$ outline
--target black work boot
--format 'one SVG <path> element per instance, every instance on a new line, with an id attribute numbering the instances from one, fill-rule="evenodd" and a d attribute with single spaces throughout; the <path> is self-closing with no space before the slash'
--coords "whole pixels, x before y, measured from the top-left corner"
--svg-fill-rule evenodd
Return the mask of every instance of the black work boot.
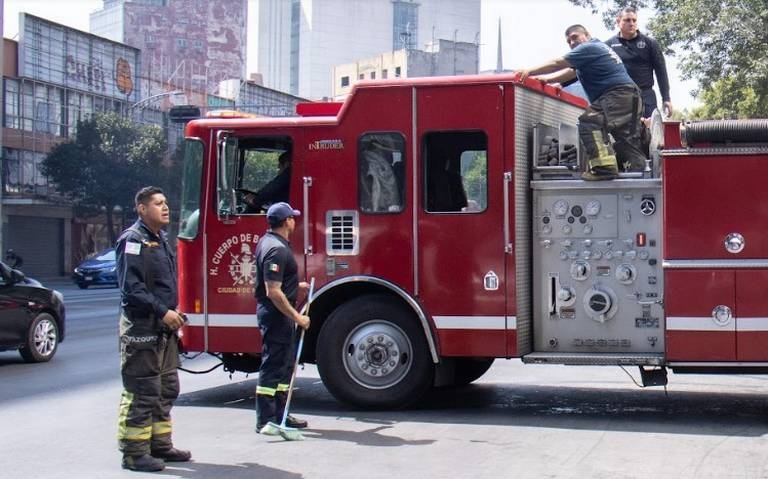
<path id="1" fill-rule="evenodd" d="M 151 453 L 152 457 L 164 460 L 166 462 L 188 462 L 191 458 L 191 452 L 186 450 L 181 450 L 174 447 L 167 450 L 153 450 Z"/>
<path id="2" fill-rule="evenodd" d="M 596 166 L 589 169 L 581 174 L 582 179 L 588 181 L 592 181 L 609 180 L 614 179 L 618 177 L 618 169 L 614 166 L 609 167 L 607 166 Z"/>
<path id="3" fill-rule="evenodd" d="M 122 467 L 129 470 L 143 472 L 154 472 L 161 471 L 165 468 L 164 460 L 156 458 L 148 454 L 145 454 L 140 456 L 136 456 L 124 455 L 122 461 Z"/>
<path id="4" fill-rule="evenodd" d="M 286 419 L 286 426 L 293 428 L 301 429 L 309 427 L 307 421 L 299 418 L 296 418 L 290 415 L 288 415 Z"/>

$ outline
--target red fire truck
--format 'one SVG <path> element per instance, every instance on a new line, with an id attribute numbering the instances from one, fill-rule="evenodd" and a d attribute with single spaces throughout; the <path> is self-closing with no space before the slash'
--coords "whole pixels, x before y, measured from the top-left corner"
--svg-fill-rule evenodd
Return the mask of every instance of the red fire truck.
<path id="1" fill-rule="evenodd" d="M 303 361 L 316 364 L 324 384 L 336 398 L 359 406 L 384 408 L 408 405 L 433 386 L 470 383 L 486 372 L 496 358 L 519 358 L 526 363 L 638 366 L 644 385 L 666 385 L 667 372 L 764 372 L 768 364 L 768 234 L 768 190 L 763 183 L 768 160 L 768 125 L 763 121 L 654 122 L 653 142 L 645 171 L 623 173 L 614 181 L 586 182 L 578 178 L 582 167 L 576 123 L 586 103 L 562 91 L 530 79 L 522 83 L 514 74 L 360 82 L 344 103 L 301 104 L 297 118 L 201 119 L 187 124 L 178 254 L 181 306 L 190 319 L 182 334 L 185 351 L 216 353 L 229 371 L 257 371 L 261 346 L 253 294 L 255 245 L 267 227 L 263 207 L 247 207 L 244 196 L 262 189 L 278 171 L 278 158 L 287 152 L 290 159 L 289 203 L 303 211 L 291 242 L 302 272 L 317 281 Z"/>

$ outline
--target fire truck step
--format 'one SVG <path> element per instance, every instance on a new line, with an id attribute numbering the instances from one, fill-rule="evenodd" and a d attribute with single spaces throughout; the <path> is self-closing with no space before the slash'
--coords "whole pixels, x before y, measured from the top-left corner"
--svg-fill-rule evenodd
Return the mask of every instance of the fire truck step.
<path id="1" fill-rule="evenodd" d="M 664 358 L 663 354 L 657 353 L 632 353 L 628 354 L 622 353 L 563 353 L 535 352 L 526 355 L 521 358 L 524 363 L 541 364 L 591 365 L 633 365 L 660 366 L 664 364 Z"/>

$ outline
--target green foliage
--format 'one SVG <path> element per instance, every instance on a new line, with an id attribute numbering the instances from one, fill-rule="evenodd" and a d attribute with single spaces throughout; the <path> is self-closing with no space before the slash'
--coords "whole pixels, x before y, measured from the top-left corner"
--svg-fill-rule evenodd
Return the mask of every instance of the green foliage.
<path id="1" fill-rule="evenodd" d="M 694 109 L 689 118 L 696 119 L 756 118 L 765 117 L 768 112 L 768 95 L 758 95 L 754 89 L 733 77 L 727 77 L 716 82 L 702 94 L 703 106 Z"/>
<path id="2" fill-rule="evenodd" d="M 630 6 L 634 7 L 639 11 L 645 9 L 653 8 L 655 2 L 651 0 L 568 0 L 575 5 L 590 9 L 593 14 L 600 13 L 604 24 L 608 29 L 615 27 L 615 20 L 618 13 L 621 9 Z"/>
<path id="3" fill-rule="evenodd" d="M 78 210 L 103 210 L 110 213 L 116 205 L 127 211 L 132 210 L 135 192 L 142 187 L 152 184 L 162 187 L 169 178 L 161 164 L 167 148 L 162 130 L 157 126 L 138 125 L 113 113 L 100 113 L 78 123 L 76 137 L 54 147 L 41 164 L 41 170 L 63 195 L 67 196 Z M 112 215 L 107 214 L 107 221 L 113 241 Z"/>
<path id="4" fill-rule="evenodd" d="M 253 191 L 258 191 L 277 175 L 278 171 L 278 158 L 280 152 L 259 150 L 245 150 L 245 163 L 241 187 Z"/>
<path id="5" fill-rule="evenodd" d="M 639 9 L 639 15 L 649 15 L 649 32 L 662 46 L 667 54 L 677 55 L 683 79 L 697 79 L 699 86 L 698 93 L 705 106 L 695 114 L 716 117 L 768 117 L 768 38 L 765 27 L 768 22 L 768 6 L 765 0 L 647 0 L 632 2 L 625 0 L 570 0 L 573 4 L 591 8 L 593 12 L 602 11 L 606 27 L 614 26 L 615 13 L 621 8 L 631 3 Z"/>
<path id="6" fill-rule="evenodd" d="M 487 153 L 484 151 L 471 151 L 462 153 L 462 172 L 463 182 L 468 199 L 476 200 L 480 210 L 484 210 L 487 205 Z"/>

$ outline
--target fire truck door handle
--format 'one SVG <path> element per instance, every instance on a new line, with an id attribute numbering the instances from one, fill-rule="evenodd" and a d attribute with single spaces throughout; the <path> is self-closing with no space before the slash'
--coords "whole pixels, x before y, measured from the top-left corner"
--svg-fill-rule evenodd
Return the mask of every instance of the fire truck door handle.
<path id="1" fill-rule="evenodd" d="M 313 248 L 310 243 L 309 226 L 309 189 L 312 185 L 313 180 L 312 177 L 303 177 L 303 213 L 302 217 L 303 221 L 304 251 L 304 255 L 313 255 Z"/>
<path id="2" fill-rule="evenodd" d="M 505 253 L 510 254 L 513 252 L 513 244 L 511 243 L 510 226 L 510 221 L 509 217 L 510 211 L 510 186 L 512 179 L 512 172 L 504 172 L 503 177 L 503 218 L 504 240 L 504 249 Z"/>

